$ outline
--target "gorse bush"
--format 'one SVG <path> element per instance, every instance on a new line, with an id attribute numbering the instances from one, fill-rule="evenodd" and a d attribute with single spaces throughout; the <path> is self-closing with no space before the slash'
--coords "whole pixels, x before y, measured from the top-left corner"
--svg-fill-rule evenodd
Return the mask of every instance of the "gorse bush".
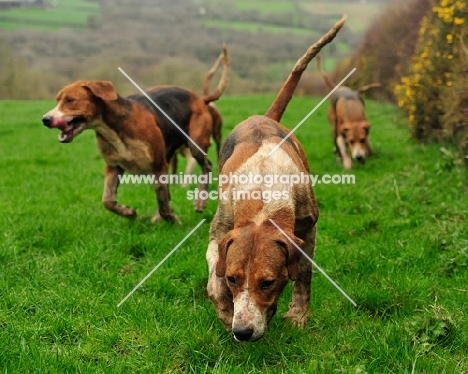
<path id="1" fill-rule="evenodd" d="M 467 34 L 467 25 L 466 18 L 468 10 L 468 0 L 439 0 L 434 2 L 434 6 L 422 20 L 415 52 L 412 58 L 408 72 L 395 87 L 395 94 L 398 99 L 398 105 L 408 115 L 412 136 L 419 140 L 453 140 L 465 142 L 468 133 L 466 123 L 468 102 L 467 79 L 468 57 L 463 48 L 463 36 Z"/>

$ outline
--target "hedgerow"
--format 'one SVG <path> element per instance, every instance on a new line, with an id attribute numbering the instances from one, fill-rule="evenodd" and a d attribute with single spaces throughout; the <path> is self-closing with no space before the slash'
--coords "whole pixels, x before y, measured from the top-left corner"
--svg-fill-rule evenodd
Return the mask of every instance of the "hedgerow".
<path id="1" fill-rule="evenodd" d="M 436 0 L 431 10 L 422 20 L 415 52 L 410 62 L 410 66 L 407 73 L 395 87 L 395 93 L 398 105 L 408 115 L 412 136 L 419 140 L 451 140 L 458 143 L 465 149 L 468 135 L 467 118 L 468 102 L 468 55 L 463 43 L 463 36 L 467 34 L 467 24 L 468 0 Z"/>

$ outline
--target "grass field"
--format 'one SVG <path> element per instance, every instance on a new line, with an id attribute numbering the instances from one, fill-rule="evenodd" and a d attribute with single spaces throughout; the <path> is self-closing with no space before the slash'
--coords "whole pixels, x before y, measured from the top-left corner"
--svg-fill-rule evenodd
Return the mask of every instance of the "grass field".
<path id="1" fill-rule="evenodd" d="M 223 10 L 224 13 L 228 14 L 233 11 L 256 12 L 262 14 L 291 14 L 297 16 L 297 18 L 302 17 L 306 14 L 322 15 L 326 17 L 331 16 L 348 15 L 347 27 L 356 32 L 363 32 L 372 21 L 377 14 L 383 9 L 383 5 L 369 2 L 363 3 L 356 1 L 351 2 L 312 0 L 305 0 L 297 2 L 290 0 L 278 0 L 274 1 L 268 0 L 249 1 L 243 0 L 228 0 L 221 3 L 211 0 L 202 0 L 203 4 Z M 226 20 L 222 20 L 222 28 L 229 28 L 238 29 L 242 27 L 248 31 L 252 31 L 252 26 L 247 22 L 240 22 Z M 302 35 L 300 30 L 307 30 L 298 28 L 294 32 Z"/>
<path id="2" fill-rule="evenodd" d="M 0 9 L 0 29 L 6 29 L 11 30 L 25 28 L 56 30 L 64 28 L 80 29 L 89 27 L 88 21 L 90 16 L 100 16 L 100 8 L 99 3 L 82 0 L 55 0 L 52 7 L 44 8 L 22 8 Z"/>
<path id="3" fill-rule="evenodd" d="M 121 186 L 118 200 L 137 209 L 139 217 L 132 222 L 105 211 L 100 202 L 103 163 L 94 144 L 93 134 L 87 131 L 69 145 L 58 144 L 57 132 L 43 128 L 40 116 L 55 104 L 51 101 L 0 102 L 1 121 L 0 132 L 0 197 L 0 373 L 168 373 L 172 372 L 255 373 L 468 373 L 468 343 L 467 312 L 468 288 L 467 175 L 452 156 L 439 150 L 440 146 L 415 144 L 408 136 L 405 121 L 393 106 L 374 102 L 367 103 L 375 156 L 353 170 L 356 185 L 316 185 L 315 191 L 321 213 L 318 225 L 316 261 L 360 306 L 355 309 L 320 273 L 314 273 L 310 321 L 303 331 L 280 318 L 287 309 L 292 289 L 288 286 L 264 338 L 253 344 L 239 344 L 223 329 L 206 294 L 207 271 L 205 261 L 209 224 L 217 205 L 211 200 L 204 214 L 195 214 L 182 186 L 171 187 L 173 209 L 183 222 L 181 227 L 164 223 L 150 224 L 156 200 L 149 186 Z M 341 174 L 345 171 L 335 162 L 324 105 L 296 133 L 304 144 L 313 174 Z M 225 96 L 218 102 L 225 121 L 225 134 L 237 123 L 253 113 L 263 113 L 272 101 L 272 96 Z M 295 126 L 319 100 L 295 96 L 282 121 L 289 129 Z M 152 268 L 203 219 L 208 220 L 118 309 L 117 304 Z"/>

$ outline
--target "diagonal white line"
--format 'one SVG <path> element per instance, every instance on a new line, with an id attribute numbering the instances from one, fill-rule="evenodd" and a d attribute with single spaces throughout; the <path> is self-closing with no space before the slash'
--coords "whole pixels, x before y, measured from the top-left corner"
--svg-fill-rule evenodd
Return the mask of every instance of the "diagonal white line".
<path id="1" fill-rule="evenodd" d="M 319 104 L 318 104 L 305 116 L 303 120 L 290 131 L 288 135 L 269 152 L 268 156 L 269 156 L 274 152 L 293 134 L 311 115 L 330 97 L 351 75 L 356 69 L 355 67 L 345 78 L 334 87 L 326 97 L 321 100 Z"/>
<path id="2" fill-rule="evenodd" d="M 182 239 L 182 241 L 165 256 L 150 272 L 146 277 L 142 279 L 138 285 L 134 287 L 132 291 L 116 306 L 119 307 L 139 288 L 157 269 L 176 251 L 200 226 L 207 220 L 203 219 L 190 233 L 186 235 L 184 239 Z"/>
<path id="3" fill-rule="evenodd" d="M 118 69 L 136 88 L 155 106 L 173 125 L 191 142 L 201 151 L 203 155 L 207 156 L 206 152 L 201 149 L 201 147 L 192 140 L 189 135 L 184 132 L 162 109 L 157 103 L 153 101 L 150 97 L 134 80 L 119 67 L 118 68 Z"/>
<path id="4" fill-rule="evenodd" d="M 318 270 L 340 291 L 351 303 L 354 307 L 357 307 L 357 303 L 352 300 L 338 285 L 335 281 L 328 276 L 323 269 L 318 266 L 308 254 L 303 251 L 282 229 L 271 219 L 268 220 L 289 240 L 313 265 Z"/>

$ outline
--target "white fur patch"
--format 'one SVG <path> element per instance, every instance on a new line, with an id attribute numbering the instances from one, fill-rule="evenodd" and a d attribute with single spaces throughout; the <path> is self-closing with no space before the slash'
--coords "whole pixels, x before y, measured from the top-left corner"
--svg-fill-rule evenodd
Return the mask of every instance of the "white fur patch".
<path id="1" fill-rule="evenodd" d="M 219 256 L 218 247 L 218 243 L 214 240 L 212 240 L 209 244 L 206 254 L 206 258 L 208 265 L 208 266 L 210 273 L 215 266 L 216 266 Z"/>
<path id="2" fill-rule="evenodd" d="M 253 300 L 251 299 L 247 282 L 244 286 L 244 290 L 240 293 L 237 296 L 234 300 L 234 313 L 232 325 L 233 330 L 240 329 L 253 329 L 251 340 L 256 340 L 262 336 L 263 336 L 267 326 L 267 320 L 266 313 L 262 313 L 255 304 Z"/>
<path id="3" fill-rule="evenodd" d="M 69 116 L 68 116 L 63 112 L 59 109 L 59 105 L 58 105 L 52 109 L 43 116 L 50 116 L 54 118 L 58 118 L 62 119 L 66 121 L 69 121 L 73 118 Z"/>
<path id="4" fill-rule="evenodd" d="M 263 210 L 252 220 L 259 225 L 264 221 L 274 212 L 279 210 L 284 207 L 290 207 L 294 212 L 295 206 L 295 201 L 294 194 L 298 186 L 287 183 L 280 183 L 279 176 L 301 175 L 301 171 L 292 158 L 282 149 L 278 148 L 273 154 L 269 155 L 270 151 L 278 144 L 265 140 L 254 155 L 247 160 L 236 172 L 237 175 L 249 175 L 266 177 L 266 175 L 277 176 L 278 180 L 271 185 L 263 183 L 249 183 L 245 184 L 237 183 L 230 183 L 229 188 L 230 203 L 235 205 L 237 200 L 233 198 L 234 191 L 264 191 L 277 192 L 283 196 L 288 196 L 288 198 L 271 199 L 269 203 L 264 203 Z"/>
<path id="5" fill-rule="evenodd" d="M 364 148 L 361 144 L 357 144 L 353 149 L 352 153 L 352 157 L 355 159 L 361 158 L 365 158 L 366 154 L 366 152 Z"/>
<path id="6" fill-rule="evenodd" d="M 346 157 L 345 156 L 347 153 L 347 148 L 345 140 L 343 137 L 344 136 L 339 135 L 336 139 L 336 143 L 338 147 L 340 153 L 342 157 Z"/>

